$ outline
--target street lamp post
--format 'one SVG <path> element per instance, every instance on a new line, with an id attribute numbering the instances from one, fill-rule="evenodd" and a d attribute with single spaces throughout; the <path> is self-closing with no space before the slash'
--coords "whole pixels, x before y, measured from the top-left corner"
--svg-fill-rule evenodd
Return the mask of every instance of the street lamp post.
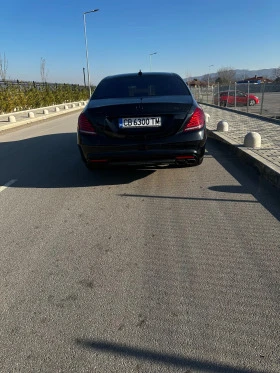
<path id="1" fill-rule="evenodd" d="M 214 66 L 213 64 L 208 66 L 209 70 L 208 75 L 208 89 L 209 87 L 210 73 L 210 68 Z"/>
<path id="2" fill-rule="evenodd" d="M 151 71 L 151 56 L 157 54 L 157 52 L 154 52 L 149 54 L 150 58 L 150 73 Z"/>
<path id="3" fill-rule="evenodd" d="M 85 69 L 83 66 L 83 72 L 84 84 L 85 88 L 86 86 L 86 80 L 85 73 Z"/>
<path id="4" fill-rule="evenodd" d="M 88 11 L 83 13 L 84 27 L 85 44 L 86 52 L 87 71 L 88 84 L 89 92 L 89 97 L 91 97 L 91 89 L 90 76 L 89 65 L 88 52 L 88 48 L 86 32 L 86 14 L 96 12 L 100 10 L 98 9 L 93 9 L 95 10 Z"/>

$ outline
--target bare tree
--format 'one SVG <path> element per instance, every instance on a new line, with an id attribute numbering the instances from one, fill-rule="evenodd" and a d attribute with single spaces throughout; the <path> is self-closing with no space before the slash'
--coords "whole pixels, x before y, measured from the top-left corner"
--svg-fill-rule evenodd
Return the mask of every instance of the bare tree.
<path id="1" fill-rule="evenodd" d="M 201 81 L 207 83 L 208 82 L 208 78 L 209 76 L 210 75 L 206 74 L 201 77 Z"/>
<path id="2" fill-rule="evenodd" d="M 221 67 L 217 72 L 217 81 L 222 84 L 227 84 L 231 82 L 234 82 L 236 78 L 236 74 L 235 70 L 231 67 Z"/>
<path id="3" fill-rule="evenodd" d="M 280 79 L 280 65 L 279 67 L 274 69 L 273 72 L 273 79 L 279 81 Z"/>
<path id="4" fill-rule="evenodd" d="M 47 79 L 48 72 L 46 70 L 46 62 L 45 58 L 42 58 L 41 56 L 40 69 L 41 79 L 43 83 L 46 83 Z"/>
<path id="5" fill-rule="evenodd" d="M 0 76 L 3 81 L 5 81 L 7 76 L 8 62 L 7 57 L 6 59 L 5 53 L 3 59 L 2 58 L 1 53 L 0 55 Z"/>

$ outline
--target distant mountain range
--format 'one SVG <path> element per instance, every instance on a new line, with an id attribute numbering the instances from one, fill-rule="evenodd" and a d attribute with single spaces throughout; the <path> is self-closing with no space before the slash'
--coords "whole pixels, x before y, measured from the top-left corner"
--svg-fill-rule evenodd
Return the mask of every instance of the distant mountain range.
<path id="1" fill-rule="evenodd" d="M 265 77 L 269 79 L 274 79 L 275 77 L 274 78 L 275 70 L 278 68 L 272 68 L 268 69 L 251 70 L 245 69 L 235 69 L 236 75 L 236 80 L 241 80 L 254 77 L 255 75 Z M 200 76 L 195 76 L 188 78 L 187 79 L 187 80 L 196 79 L 200 80 L 201 79 L 209 74 L 205 74 Z M 210 76 L 212 79 L 217 77 L 217 73 L 210 73 Z"/>

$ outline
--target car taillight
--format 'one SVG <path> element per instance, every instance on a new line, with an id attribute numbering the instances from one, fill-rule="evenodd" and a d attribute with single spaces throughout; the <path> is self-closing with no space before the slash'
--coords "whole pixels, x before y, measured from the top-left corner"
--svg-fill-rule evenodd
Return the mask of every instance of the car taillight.
<path id="1" fill-rule="evenodd" d="M 185 126 L 183 131 L 189 131 L 201 129 L 205 124 L 205 118 L 203 110 L 199 109 L 201 108 L 196 108 L 190 119 L 187 122 Z"/>
<path id="2" fill-rule="evenodd" d="M 78 130 L 82 133 L 96 135 L 96 132 L 94 128 L 87 118 L 84 113 L 81 113 L 78 119 Z"/>

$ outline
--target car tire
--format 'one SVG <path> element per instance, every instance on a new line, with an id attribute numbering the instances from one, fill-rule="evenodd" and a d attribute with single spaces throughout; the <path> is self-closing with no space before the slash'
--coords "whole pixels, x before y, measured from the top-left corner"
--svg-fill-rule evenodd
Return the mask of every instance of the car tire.
<path id="1" fill-rule="evenodd" d="M 226 107 L 226 101 L 221 101 L 220 104 L 221 107 Z"/>
<path id="2" fill-rule="evenodd" d="M 249 101 L 249 106 L 254 106 L 256 104 L 255 100 L 251 99 Z"/>
<path id="3" fill-rule="evenodd" d="M 203 161 L 204 157 L 200 157 L 198 161 L 197 165 L 201 165 Z"/>

